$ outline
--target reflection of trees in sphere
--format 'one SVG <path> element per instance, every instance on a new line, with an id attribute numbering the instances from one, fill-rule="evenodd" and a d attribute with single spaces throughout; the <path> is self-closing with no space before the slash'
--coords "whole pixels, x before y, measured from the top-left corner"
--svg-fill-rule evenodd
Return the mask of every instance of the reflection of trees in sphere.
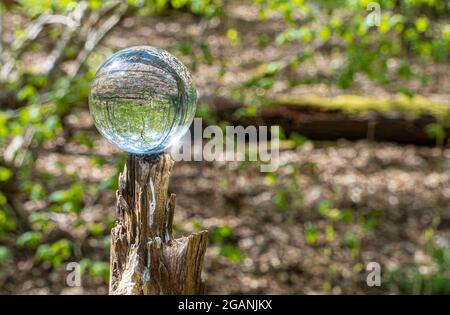
<path id="1" fill-rule="evenodd" d="M 91 86 L 89 101 L 90 109 L 96 126 L 102 135 L 110 142 L 126 152 L 140 154 L 159 153 L 182 137 L 191 123 L 195 113 L 196 105 L 196 91 L 189 73 L 185 66 L 173 56 L 162 49 L 146 46 L 139 46 L 122 50 L 110 57 L 99 69 Z"/>

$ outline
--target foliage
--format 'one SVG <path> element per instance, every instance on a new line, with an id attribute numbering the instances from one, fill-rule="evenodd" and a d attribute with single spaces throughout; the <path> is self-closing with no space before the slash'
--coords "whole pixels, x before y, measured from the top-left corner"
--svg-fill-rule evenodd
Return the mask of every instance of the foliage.
<path id="1" fill-rule="evenodd" d="M 426 248 L 428 254 L 431 258 L 431 264 L 427 265 L 421 265 L 416 263 L 412 263 L 390 270 L 388 274 L 388 284 L 393 287 L 402 294 L 449 294 L 450 290 L 450 247 L 439 244 L 434 240 L 436 230 L 439 220 L 434 220 L 432 226 L 425 231 L 424 235 L 427 240 L 427 244 Z"/>
<path id="2" fill-rule="evenodd" d="M 379 1 L 381 9 L 381 19 L 379 27 L 369 25 L 366 21 L 368 13 L 366 9 L 370 1 L 366 0 L 351 1 L 345 0 L 337 2 L 325 1 L 292 1 L 254 0 L 259 4 L 261 19 L 267 19 L 269 14 L 275 11 L 283 14 L 288 26 L 275 40 L 278 45 L 294 42 L 303 43 L 305 48 L 289 60 L 290 67 L 297 67 L 304 62 L 315 58 L 317 49 L 325 47 L 333 47 L 332 51 L 335 61 L 332 78 L 334 84 L 342 88 L 348 88 L 354 83 L 356 74 L 361 73 L 373 80 L 387 85 L 399 78 L 410 78 L 424 74 L 412 69 L 405 59 L 406 56 L 432 62 L 444 62 L 448 60 L 450 49 L 450 37 L 448 20 L 446 18 L 450 12 L 450 1 L 397 1 L 387 0 Z M 394 71 L 390 71 L 389 62 L 393 60 L 398 60 L 398 65 Z M 268 67 L 265 76 L 275 72 Z M 282 65 L 275 63 L 275 70 Z"/>
<path id="3" fill-rule="evenodd" d="M 72 243 L 66 239 L 62 239 L 57 241 L 50 245 L 46 244 L 40 245 L 37 250 L 36 254 L 36 258 L 40 261 L 50 263 L 53 267 L 57 267 L 69 258 L 71 257 L 72 251 Z"/>
<path id="4" fill-rule="evenodd" d="M 130 0 L 129 1 L 132 5 L 136 5 L 141 8 L 144 12 L 153 10 L 157 13 L 162 13 L 167 12 L 168 9 L 177 10 L 186 10 L 194 14 L 207 18 L 214 16 L 220 13 L 220 11 L 223 5 L 223 0 L 149 0 L 143 1 L 144 5 L 139 4 L 140 1 Z"/>
<path id="5" fill-rule="evenodd" d="M 214 229 L 211 234 L 211 239 L 212 243 L 219 246 L 219 255 L 227 258 L 233 262 L 240 262 L 243 260 L 244 256 L 243 252 L 235 245 L 235 238 L 233 230 L 227 225 L 222 225 L 224 226 L 219 226 Z"/>
<path id="6" fill-rule="evenodd" d="M 7 247 L 3 246 L 0 246 L 0 265 L 7 262 L 11 259 L 11 255 L 10 251 Z"/>
<path id="7" fill-rule="evenodd" d="M 428 272 L 428 267 L 420 267 L 415 264 L 407 265 L 390 272 L 389 277 L 389 284 L 397 289 L 402 294 L 448 294 L 450 291 L 450 250 L 447 248 L 434 247 L 431 253 L 433 260 L 433 266 L 431 272 Z"/>
<path id="8" fill-rule="evenodd" d="M 410 97 L 416 94 L 413 85 L 423 88 L 429 86 L 428 74 L 422 65 L 439 64 L 447 64 L 450 57 L 450 25 L 447 18 L 450 13 L 450 1 L 395 1 L 389 0 L 377 1 L 381 8 L 380 26 L 370 26 L 367 22 L 369 17 L 368 0 L 318 1 L 301 0 L 297 1 L 281 0 L 253 0 L 259 8 L 260 19 L 264 23 L 269 23 L 274 16 L 283 16 L 286 23 L 284 30 L 274 37 L 268 35 L 262 36 L 264 45 L 270 45 L 282 49 L 286 46 L 295 45 L 296 49 L 294 54 L 284 56 L 281 60 L 269 61 L 262 61 L 252 77 L 244 83 L 234 87 L 232 95 L 243 103 L 262 106 L 272 102 L 267 100 L 277 82 L 284 82 L 291 88 L 301 85 L 314 85 L 323 84 L 330 88 L 335 87 L 346 90 L 358 88 L 360 81 L 368 80 L 374 85 L 391 92 Z M 422 102 L 420 96 L 417 100 L 411 99 L 411 106 L 402 109 L 404 113 L 415 112 L 415 105 Z M 446 120 L 448 125 L 448 104 L 442 104 L 447 107 L 445 114 L 440 111 L 432 114 L 440 120 Z M 308 75 L 305 71 L 309 68 L 319 68 L 319 74 Z M 359 104 L 350 99 L 350 103 L 364 108 L 365 102 Z M 323 65 L 323 56 L 327 57 L 332 61 Z"/>
<path id="9" fill-rule="evenodd" d="M 65 171 L 62 165 L 55 165 L 62 170 L 62 180 L 36 167 L 36 162 L 43 145 L 53 141 L 69 130 L 64 120 L 70 115 L 77 115 L 80 106 L 85 107 L 90 83 L 94 70 L 86 66 L 99 55 L 94 52 L 81 66 L 81 70 L 74 75 L 68 74 L 60 69 L 58 62 L 46 75 L 27 67 L 20 58 L 21 50 L 45 54 L 49 49 L 38 40 L 28 42 L 30 24 L 38 25 L 39 17 L 51 14 L 69 15 L 82 2 L 78 1 L 58 1 L 21 1 L 6 8 L 0 3 L 0 13 L 5 15 L 5 9 L 29 22 L 25 25 L 13 24 L 14 41 L 9 52 L 13 61 L 10 76 L 0 80 L 0 94 L 7 95 L 12 92 L 14 97 L 5 99 L 0 97 L 0 150 L 2 154 L 0 161 L 0 244 L 15 239 L 12 246 L 10 241 L 7 246 L 0 246 L 0 261 L 4 262 L 14 257 L 17 252 L 24 251 L 34 253 L 37 262 L 46 263 L 55 268 L 74 257 L 73 240 L 54 236 L 61 233 L 56 216 L 60 213 L 67 213 L 73 215 L 76 223 L 72 228 L 77 229 L 83 228 L 85 219 L 81 217 L 87 198 L 95 198 L 102 192 L 91 185 L 82 185 L 76 173 Z M 53 43 L 64 43 L 63 27 L 50 23 L 41 30 Z M 81 45 L 73 40 L 68 43 L 60 58 L 59 62 L 75 61 Z M 92 144 L 87 134 L 75 133 L 68 141 L 92 149 Z M 88 1 L 88 12 L 101 12 L 110 6 L 112 2 Z M 91 276 L 105 278 L 107 267 L 99 260 L 92 267 Z M 102 239 L 110 225 L 107 217 L 102 230 L 94 225 L 90 227 L 91 234 Z M 44 205 L 42 209 L 27 213 L 22 207 L 26 201 Z M 116 188 L 118 174 L 114 174 L 109 183 L 101 186 L 105 190 Z M 122 167 L 123 156 L 112 161 Z M 97 167 L 100 159 L 92 160 L 93 167 Z M 18 190 L 20 194 L 10 188 Z"/>

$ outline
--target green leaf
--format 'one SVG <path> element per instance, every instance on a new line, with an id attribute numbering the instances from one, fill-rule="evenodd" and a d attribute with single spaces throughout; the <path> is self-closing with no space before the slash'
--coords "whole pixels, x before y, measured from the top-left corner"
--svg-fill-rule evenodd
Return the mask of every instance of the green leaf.
<path id="1" fill-rule="evenodd" d="M 78 213 L 80 210 L 80 205 L 82 201 L 84 194 L 84 187 L 80 184 L 77 183 L 72 185 L 69 189 L 65 190 L 61 190 L 53 192 L 49 197 L 49 200 L 62 206 L 62 209 L 67 212 L 74 212 Z"/>
<path id="2" fill-rule="evenodd" d="M 428 28 L 429 24 L 428 19 L 425 17 L 420 17 L 422 18 L 418 18 L 415 23 L 417 31 L 420 33 L 421 33 L 425 32 Z"/>
<path id="3" fill-rule="evenodd" d="M 285 210 L 287 209 L 289 205 L 288 198 L 288 192 L 285 190 L 277 190 L 273 198 L 273 202 L 278 209 L 281 210 Z"/>
<path id="4" fill-rule="evenodd" d="M 308 142 L 309 142 L 308 138 L 304 137 L 306 136 L 301 135 L 296 132 L 292 132 L 289 137 L 290 140 L 293 141 L 296 147 L 300 147 L 304 145 Z"/>
<path id="5" fill-rule="evenodd" d="M 226 35 L 228 39 L 232 45 L 237 45 L 239 42 L 239 36 L 238 31 L 234 28 L 229 28 L 226 33 Z"/>
<path id="6" fill-rule="evenodd" d="M 99 186 L 101 191 L 107 190 L 116 191 L 118 188 L 118 178 L 119 174 L 118 172 L 105 179 L 101 181 Z"/>
<path id="7" fill-rule="evenodd" d="M 305 242 L 310 245 L 314 245 L 317 242 L 318 238 L 318 234 L 317 230 L 313 224 L 309 222 L 305 225 L 305 230 L 304 235 L 305 233 Z"/>
<path id="8" fill-rule="evenodd" d="M 331 203 L 330 201 L 326 200 L 321 200 L 318 207 L 318 211 L 323 217 L 327 217 L 330 211 Z"/>
<path id="9" fill-rule="evenodd" d="M 100 223 L 95 223 L 89 226 L 89 230 L 92 235 L 97 236 L 101 235 L 105 232 L 105 228 L 104 224 Z"/>
<path id="10" fill-rule="evenodd" d="M 352 232 L 347 232 L 345 236 L 344 242 L 347 247 L 352 250 L 357 248 L 358 246 L 358 240 L 356 235 Z"/>
<path id="11" fill-rule="evenodd" d="M 333 241 L 335 238 L 335 233 L 334 229 L 332 225 L 327 225 L 325 231 L 326 239 L 329 241 Z"/>
<path id="12" fill-rule="evenodd" d="M 42 241 L 42 234 L 38 232 L 33 231 L 29 231 L 24 233 L 17 239 L 16 243 L 18 247 L 25 248 L 23 247 L 32 248 L 36 248 Z"/>
<path id="13" fill-rule="evenodd" d="M 230 261 L 235 262 L 240 262 L 243 260 L 244 256 L 243 252 L 238 248 L 235 246 L 226 244 L 226 245 L 221 246 L 220 249 L 219 255 L 228 258 Z"/>
<path id="14" fill-rule="evenodd" d="M 188 0 L 171 0 L 171 4 L 175 9 L 179 9 L 185 6 L 188 2 Z"/>
<path id="15" fill-rule="evenodd" d="M 11 258 L 12 257 L 11 252 L 6 246 L 1 246 L 0 244 L 0 264 L 3 264 L 8 262 Z"/>
<path id="16" fill-rule="evenodd" d="M 348 224 L 352 222 L 354 218 L 353 211 L 353 210 L 349 208 L 345 208 L 342 213 L 341 220 L 346 224 Z"/>
<path id="17" fill-rule="evenodd" d="M 268 173 L 265 177 L 265 181 L 268 186 L 272 186 L 276 184 L 277 178 L 277 177 L 276 173 L 270 172 L 272 173 Z"/>
<path id="18" fill-rule="evenodd" d="M 4 209 L 0 208 L 0 233 L 1 235 L 2 231 L 11 231 L 15 229 L 16 228 L 16 224 L 14 220 L 10 217 Z"/>
<path id="19" fill-rule="evenodd" d="M 5 195 L 1 192 L 0 193 L 0 206 L 5 205 L 7 203 L 7 199 Z"/>
<path id="20" fill-rule="evenodd" d="M 430 123 L 432 124 L 428 124 L 425 128 L 425 131 L 428 137 L 432 139 L 441 139 L 445 137 L 445 131 L 443 127 L 439 124 L 435 123 Z"/>
<path id="21" fill-rule="evenodd" d="M 109 279 L 109 267 L 110 267 L 108 262 L 98 261 L 94 261 L 96 262 L 93 262 L 90 268 L 90 272 L 91 276 L 95 277 L 99 277 L 103 279 L 103 281 L 107 282 Z"/>
<path id="22" fill-rule="evenodd" d="M 50 215 L 47 213 L 37 212 L 33 212 L 29 217 L 29 221 L 31 225 L 34 230 L 38 230 L 46 233 L 46 232 L 50 231 L 53 226 L 53 223 L 51 219 L 50 220 Z"/>
<path id="23" fill-rule="evenodd" d="M 23 101 L 29 99 L 37 94 L 37 92 L 36 88 L 32 85 L 28 84 L 30 85 L 26 85 L 17 93 L 17 97 L 19 101 Z"/>
<path id="24" fill-rule="evenodd" d="M 215 228 L 212 233 L 212 242 L 215 244 L 222 244 L 226 241 L 232 239 L 234 234 L 232 229 L 227 225 L 223 225 Z"/>
<path id="25" fill-rule="evenodd" d="M 192 223 L 192 227 L 194 230 L 198 230 L 197 231 L 202 229 L 203 228 L 203 224 L 202 221 L 198 220 L 193 220 Z"/>
<path id="26" fill-rule="evenodd" d="M 13 172 L 7 168 L 0 166 L 0 182 L 4 182 L 8 180 L 13 176 Z"/>
<path id="27" fill-rule="evenodd" d="M 327 41 L 329 40 L 331 36 L 331 32 L 329 28 L 325 26 L 320 30 L 319 34 L 319 38 L 323 41 Z"/>
<path id="28" fill-rule="evenodd" d="M 53 202 L 61 202 L 66 201 L 69 197 L 69 192 L 64 190 L 54 191 L 49 197 L 49 200 Z"/>
<path id="29" fill-rule="evenodd" d="M 39 246 L 36 253 L 36 257 L 39 261 L 46 262 L 50 263 L 53 267 L 58 267 L 71 256 L 72 252 L 72 244 L 69 240 L 65 239 L 60 239 L 62 240 L 57 241 L 51 245 L 43 244 Z"/>
<path id="30" fill-rule="evenodd" d="M 89 7 L 90 9 L 94 11 L 99 9 L 101 6 L 101 1 L 99 0 L 90 0 L 88 1 Z"/>

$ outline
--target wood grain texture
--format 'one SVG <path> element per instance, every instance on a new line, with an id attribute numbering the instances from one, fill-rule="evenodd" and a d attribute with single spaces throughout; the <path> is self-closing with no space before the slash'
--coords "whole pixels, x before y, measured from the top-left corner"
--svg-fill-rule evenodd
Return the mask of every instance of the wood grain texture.
<path id="1" fill-rule="evenodd" d="M 206 230 L 183 237 L 174 240 L 172 230 L 173 218 L 175 207 L 175 194 L 168 195 L 169 176 L 174 163 L 168 154 L 145 156 L 130 155 L 124 169 L 119 178 L 119 187 L 117 193 L 117 220 L 116 225 L 111 232 L 111 261 L 110 294 L 140 295 L 159 294 L 203 294 L 203 285 L 201 279 L 201 274 L 208 238 Z M 154 188 L 152 194 L 151 182 Z"/>

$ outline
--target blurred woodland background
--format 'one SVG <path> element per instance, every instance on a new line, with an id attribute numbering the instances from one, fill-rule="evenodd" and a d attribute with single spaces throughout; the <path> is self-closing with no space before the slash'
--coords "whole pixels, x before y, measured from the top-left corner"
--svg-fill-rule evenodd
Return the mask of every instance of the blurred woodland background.
<path id="1" fill-rule="evenodd" d="M 204 272 L 207 293 L 303 293 L 380 293 L 425 294 L 450 293 L 450 20 L 450 0 L 381 0 L 381 25 L 369 27 L 366 22 L 368 0 L 311 1 L 307 0 L 132 0 L 128 1 L 0 0 L 0 293 L 41 294 L 106 294 L 109 270 L 109 233 L 115 219 L 115 191 L 126 156 L 104 140 L 92 124 L 87 105 L 88 87 L 99 65 L 116 50 L 135 45 L 150 45 L 164 48 L 182 60 L 191 71 L 199 92 L 197 116 L 212 125 L 278 125 L 282 127 L 281 167 L 274 173 L 261 173 L 255 162 L 176 162 L 169 189 L 177 194 L 176 229 L 178 236 L 200 229 L 210 230 L 210 243 L 206 255 Z M 80 262 L 83 273 L 82 288 L 66 286 L 66 262 Z M 382 265 L 382 287 L 369 288 L 366 284 L 366 264 L 374 260 Z"/>

